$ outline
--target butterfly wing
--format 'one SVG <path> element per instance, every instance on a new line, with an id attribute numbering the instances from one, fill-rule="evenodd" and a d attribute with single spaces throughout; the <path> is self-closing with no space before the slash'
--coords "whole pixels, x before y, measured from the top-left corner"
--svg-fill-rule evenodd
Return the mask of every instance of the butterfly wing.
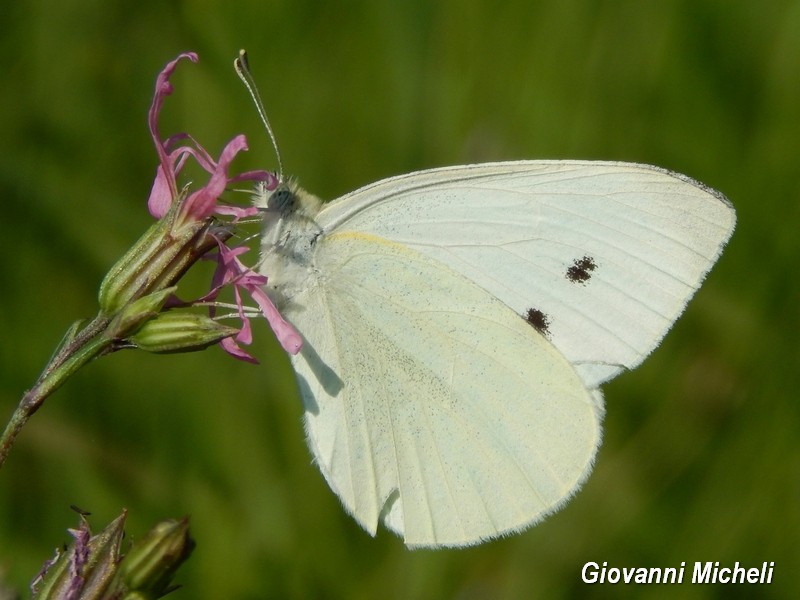
<path id="1" fill-rule="evenodd" d="M 637 365 L 659 344 L 720 254 L 735 225 L 735 211 L 724 196 L 684 176 L 651 166 L 623 163 L 566 161 L 521 161 L 435 169 L 387 179 L 361 189 L 326 206 L 316 219 L 324 231 L 354 231 L 372 234 L 404 245 L 444 264 L 479 285 L 518 314 L 527 316 L 577 369 L 589 389 Z"/>
<path id="2" fill-rule="evenodd" d="M 293 298 L 284 313 L 304 336 L 304 347 L 293 360 L 303 397 L 308 440 L 320 469 L 349 512 L 374 536 L 379 520 L 401 535 L 408 546 L 462 546 L 523 528 L 553 511 L 573 493 L 588 474 L 600 440 L 601 396 L 587 389 L 565 357 L 530 324 L 482 288 L 444 264 L 401 245 L 373 235 L 350 231 L 321 236 L 315 246 L 311 284 Z"/>
<path id="3" fill-rule="evenodd" d="M 420 172 L 380 181 L 294 220 L 294 227 L 307 233 L 274 237 L 285 249 L 267 255 L 265 265 L 293 267 L 266 273 L 287 303 L 280 308 L 304 336 L 306 345 L 293 360 L 301 386 L 309 444 L 325 477 L 351 514 L 373 535 L 381 519 L 413 546 L 467 545 L 528 526 L 560 506 L 586 478 L 599 443 L 602 399 L 597 385 L 642 361 L 659 343 L 720 254 L 733 229 L 736 213 L 722 195 L 686 177 L 648 166 L 618 163 L 534 161 L 465 166 Z"/>

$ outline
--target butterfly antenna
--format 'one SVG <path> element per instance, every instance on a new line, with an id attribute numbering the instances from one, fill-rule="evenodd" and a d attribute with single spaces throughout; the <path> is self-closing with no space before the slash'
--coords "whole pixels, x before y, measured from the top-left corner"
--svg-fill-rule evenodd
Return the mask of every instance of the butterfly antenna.
<path id="1" fill-rule="evenodd" d="M 283 182 L 283 169 L 282 160 L 274 134 L 266 115 L 265 109 L 253 77 L 249 68 L 246 50 L 240 50 L 239 55 L 234 62 L 234 67 L 238 76 L 247 89 L 256 107 L 256 109 L 271 141 L 276 155 L 278 164 L 278 178 L 279 182 Z"/>

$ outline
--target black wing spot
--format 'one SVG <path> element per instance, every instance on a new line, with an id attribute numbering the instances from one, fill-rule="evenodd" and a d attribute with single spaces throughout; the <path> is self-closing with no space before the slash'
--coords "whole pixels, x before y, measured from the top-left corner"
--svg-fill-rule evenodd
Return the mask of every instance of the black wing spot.
<path id="1" fill-rule="evenodd" d="M 550 320 L 547 315 L 540 310 L 535 308 L 530 308 L 524 316 L 525 320 L 531 325 L 540 333 L 546 337 L 549 337 L 549 330 Z"/>
<path id="2" fill-rule="evenodd" d="M 576 259 L 566 272 L 566 278 L 571 282 L 585 284 L 591 279 L 592 273 L 597 267 L 593 257 L 587 255 L 580 259 Z"/>

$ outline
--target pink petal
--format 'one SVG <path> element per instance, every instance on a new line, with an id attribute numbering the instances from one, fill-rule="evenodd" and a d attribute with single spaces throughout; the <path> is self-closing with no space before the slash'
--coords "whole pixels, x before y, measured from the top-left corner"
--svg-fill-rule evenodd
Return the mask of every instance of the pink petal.
<path id="1" fill-rule="evenodd" d="M 221 215 L 229 215 L 235 217 L 236 220 L 257 215 L 260 211 L 258 207 L 253 206 L 247 207 L 242 207 L 227 205 L 220 205 L 215 208 L 215 213 Z"/>
<path id="2" fill-rule="evenodd" d="M 236 341 L 229 337 L 220 341 L 220 344 L 225 351 L 229 354 L 240 360 L 241 360 L 255 364 L 259 362 L 251 355 L 242 349 L 236 342 Z"/>
<path id="3" fill-rule="evenodd" d="M 157 167 L 157 171 L 147 203 L 149 213 L 157 219 L 163 217 L 168 211 L 173 199 L 173 193 L 170 184 L 170 180 L 166 175 L 162 163 Z"/>
<path id="4" fill-rule="evenodd" d="M 232 161 L 239 152 L 247 149 L 247 143 L 244 135 L 238 135 L 229 142 L 224 149 L 207 185 L 190 196 L 184 204 L 183 209 L 185 215 L 196 220 L 202 220 L 212 215 L 216 206 L 216 201 L 225 189 L 228 182 L 228 176 L 227 171 Z"/>
<path id="5" fill-rule="evenodd" d="M 302 347 L 303 343 L 302 337 L 293 326 L 282 317 L 277 309 L 262 288 L 256 287 L 248 289 L 252 297 L 259 306 L 263 315 L 267 320 L 275 335 L 281 345 L 285 351 L 293 355 L 297 354 Z"/>
<path id="6" fill-rule="evenodd" d="M 265 181 L 267 189 L 271 190 L 277 188 L 278 181 L 274 174 L 268 171 L 262 170 L 257 170 L 253 171 L 248 171 L 229 178 L 229 183 L 232 183 L 245 180 L 250 181 Z"/>
<path id="7" fill-rule="evenodd" d="M 157 78 L 154 96 L 148 116 L 148 123 L 151 135 L 156 147 L 163 175 L 164 181 L 158 184 L 158 188 L 165 186 L 173 198 L 177 196 L 177 188 L 174 175 L 169 168 L 169 162 L 167 158 L 167 151 L 162 143 L 158 130 L 158 120 L 165 98 L 173 92 L 173 88 L 169 80 L 181 59 L 186 58 L 196 63 L 199 59 L 195 53 L 190 52 L 181 54 L 174 60 L 168 63 L 160 73 Z M 164 191 L 159 189 L 153 202 L 158 211 L 162 208 Z"/>
<path id="8" fill-rule="evenodd" d="M 235 337 L 237 342 L 241 343 L 245 345 L 250 345 L 253 340 L 251 323 L 249 318 L 244 317 L 242 320 L 242 326 L 239 333 Z"/>

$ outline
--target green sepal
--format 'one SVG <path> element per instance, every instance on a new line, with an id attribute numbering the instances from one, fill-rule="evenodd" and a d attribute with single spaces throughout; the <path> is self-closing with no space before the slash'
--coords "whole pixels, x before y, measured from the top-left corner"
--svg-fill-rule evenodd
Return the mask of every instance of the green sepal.
<path id="1" fill-rule="evenodd" d="M 177 290 L 177 286 L 172 286 L 137 299 L 126 306 L 113 318 L 108 329 L 108 335 L 116 339 L 126 338 L 139 329 L 144 323 L 153 318 L 158 314 L 169 297 Z"/>
<path id="2" fill-rule="evenodd" d="M 102 314 L 112 315 L 133 300 L 173 285 L 186 271 L 193 264 L 221 241 L 227 240 L 232 234 L 231 229 L 218 225 L 212 218 L 199 221 L 181 218 L 180 209 L 181 201 L 172 202 L 170 210 L 164 217 L 155 222 L 124 256 L 110 270 L 101 284 L 98 297 Z"/>

